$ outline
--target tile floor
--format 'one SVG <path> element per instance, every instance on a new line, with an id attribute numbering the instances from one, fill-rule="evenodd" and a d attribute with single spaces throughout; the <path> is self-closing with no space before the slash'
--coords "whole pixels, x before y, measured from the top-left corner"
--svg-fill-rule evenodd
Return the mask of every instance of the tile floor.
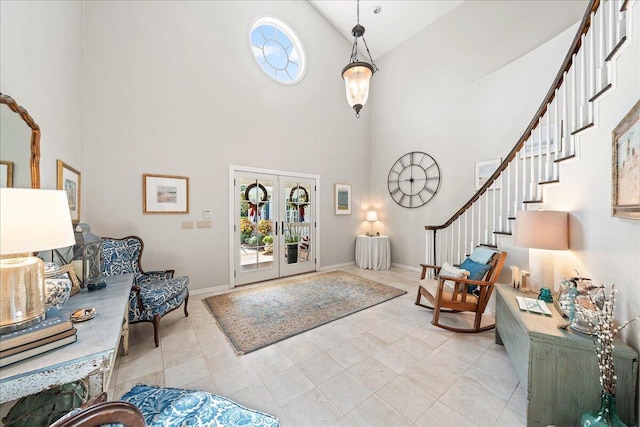
<path id="1" fill-rule="evenodd" d="M 418 272 L 393 267 L 387 271 L 374 271 L 348 267 L 343 270 L 406 290 L 405 295 L 251 353 L 238 357 L 199 297 L 190 297 L 189 317 L 185 318 L 182 310 L 176 310 L 165 317 L 161 324 L 161 346 L 154 348 L 152 325 L 147 323 L 130 325 L 130 355 L 118 357 L 111 380 L 109 397 L 115 400 L 137 383 L 197 389 L 212 392 L 229 398 L 243 405 L 275 415 L 284 426 L 524 426 L 526 397 L 504 348 L 495 344 L 493 331 L 477 334 L 456 334 L 430 325 L 431 312 L 414 304 L 418 279 Z"/>

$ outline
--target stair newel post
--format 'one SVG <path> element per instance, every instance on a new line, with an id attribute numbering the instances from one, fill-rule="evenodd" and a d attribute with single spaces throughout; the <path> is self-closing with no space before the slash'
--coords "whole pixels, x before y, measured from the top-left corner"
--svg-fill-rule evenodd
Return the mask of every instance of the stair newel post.
<path id="1" fill-rule="evenodd" d="M 482 242 L 482 209 L 481 198 L 480 196 L 477 200 L 478 209 L 477 210 L 478 221 L 477 238 L 477 245 L 480 245 Z"/>
<path id="2" fill-rule="evenodd" d="M 469 209 L 466 209 L 464 213 L 464 230 L 463 247 L 463 251 L 466 246 L 466 242 L 467 243 L 469 239 L 468 230 L 468 213 Z"/>
<path id="3" fill-rule="evenodd" d="M 487 189 L 483 194 L 485 198 L 485 231 L 484 242 L 486 243 L 490 242 L 489 237 L 489 226 L 490 222 L 489 211 L 489 194 Z"/>
<path id="4" fill-rule="evenodd" d="M 510 199 L 511 195 L 511 173 L 512 165 L 517 162 L 514 158 L 509 164 L 506 170 L 507 181 L 506 204 L 506 214 L 507 218 L 506 223 L 506 228 L 507 232 L 512 233 L 510 221 L 507 219 L 510 215 L 510 211 L 511 203 Z M 516 156 L 517 159 L 517 153 Z"/>

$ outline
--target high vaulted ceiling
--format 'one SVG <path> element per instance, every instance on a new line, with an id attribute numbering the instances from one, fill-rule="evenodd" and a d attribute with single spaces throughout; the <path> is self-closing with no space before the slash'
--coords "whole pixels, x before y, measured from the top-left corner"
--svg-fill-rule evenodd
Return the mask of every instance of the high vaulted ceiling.
<path id="1" fill-rule="evenodd" d="M 549 40 L 581 19 L 588 5 L 588 0 L 466 0 L 466 2 L 485 3 L 487 10 L 492 12 L 478 18 L 482 22 L 468 22 L 464 24 L 474 28 L 484 25 L 488 27 L 502 26 L 498 32 L 509 35 L 510 43 L 521 46 L 518 57 Z M 360 24 L 366 28 L 365 38 L 375 60 L 454 9 L 463 6 L 464 0 L 381 0 L 377 1 L 363 0 L 360 3 Z M 309 0 L 310 4 L 314 7 L 341 33 L 352 43 L 351 30 L 356 23 L 356 0 Z M 379 13 L 373 12 L 377 8 L 381 9 Z"/>

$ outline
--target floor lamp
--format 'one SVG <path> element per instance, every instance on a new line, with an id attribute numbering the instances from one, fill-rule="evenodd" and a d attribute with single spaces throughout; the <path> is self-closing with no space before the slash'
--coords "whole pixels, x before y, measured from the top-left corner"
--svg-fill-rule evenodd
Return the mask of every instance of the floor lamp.
<path id="1" fill-rule="evenodd" d="M 543 287 L 553 290 L 555 269 L 554 260 L 554 253 L 550 250 L 564 250 L 569 249 L 568 228 L 568 213 L 559 211 L 518 211 L 516 215 L 514 245 L 529 248 L 529 266 L 531 281 L 531 290 L 537 293 Z"/>

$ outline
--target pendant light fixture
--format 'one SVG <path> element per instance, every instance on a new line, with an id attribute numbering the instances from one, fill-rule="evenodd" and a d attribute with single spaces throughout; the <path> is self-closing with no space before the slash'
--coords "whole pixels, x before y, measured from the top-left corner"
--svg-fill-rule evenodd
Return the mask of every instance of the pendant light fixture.
<path id="1" fill-rule="evenodd" d="M 357 22 L 351 31 L 354 37 L 354 41 L 349 64 L 343 68 L 341 73 L 346 85 L 346 94 L 348 103 L 356 112 L 356 117 L 359 118 L 362 107 L 366 104 L 368 97 L 370 80 L 372 76 L 378 69 L 372 58 L 364 36 L 365 28 L 359 22 L 359 0 L 357 0 Z M 359 61 L 358 56 L 358 38 L 361 37 L 371 62 Z"/>

